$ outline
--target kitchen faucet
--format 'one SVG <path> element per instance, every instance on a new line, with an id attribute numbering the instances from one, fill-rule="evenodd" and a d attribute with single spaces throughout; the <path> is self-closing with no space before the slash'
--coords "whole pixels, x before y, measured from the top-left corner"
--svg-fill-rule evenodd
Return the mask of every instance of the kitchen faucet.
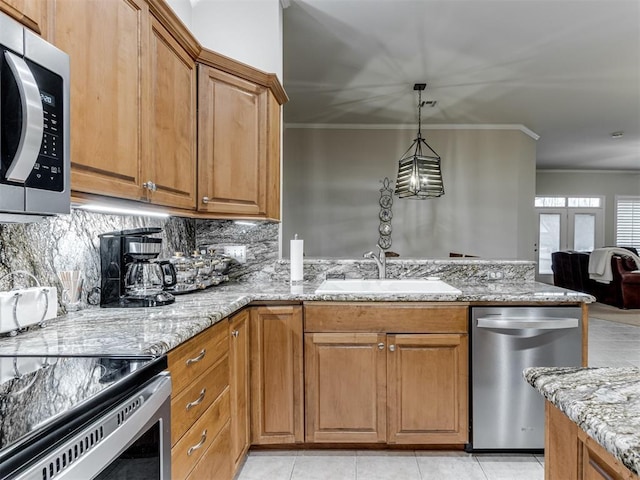
<path id="1" fill-rule="evenodd" d="M 375 261 L 378 268 L 378 275 L 379 279 L 386 279 L 386 256 L 384 250 L 378 244 L 379 253 L 378 257 L 374 252 L 371 251 L 364 253 L 363 258 L 371 258 Z"/>

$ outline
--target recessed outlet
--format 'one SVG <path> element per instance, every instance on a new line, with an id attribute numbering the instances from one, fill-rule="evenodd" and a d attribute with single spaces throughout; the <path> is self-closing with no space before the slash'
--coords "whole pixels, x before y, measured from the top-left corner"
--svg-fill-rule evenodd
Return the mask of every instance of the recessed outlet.
<path id="1" fill-rule="evenodd" d="M 238 262 L 243 264 L 246 263 L 246 246 L 242 245 L 234 245 L 230 246 L 224 246 L 224 254 L 233 258 L 235 258 Z"/>
<path id="2" fill-rule="evenodd" d="M 504 275 L 502 271 L 498 270 L 492 270 L 488 272 L 488 279 L 491 280 L 498 280 L 503 279 Z"/>

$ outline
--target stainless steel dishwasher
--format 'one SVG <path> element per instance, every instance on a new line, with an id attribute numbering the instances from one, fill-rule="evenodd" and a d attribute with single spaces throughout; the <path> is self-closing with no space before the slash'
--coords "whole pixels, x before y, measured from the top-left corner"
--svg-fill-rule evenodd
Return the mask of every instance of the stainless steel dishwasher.
<path id="1" fill-rule="evenodd" d="M 471 316 L 472 351 L 471 356 L 471 429 L 471 451 L 512 451 L 523 450 L 532 451 L 544 449 L 544 398 L 525 382 L 522 373 L 524 368 L 535 366 L 580 366 L 582 358 L 582 331 L 581 308 L 577 307 L 473 307 Z"/>

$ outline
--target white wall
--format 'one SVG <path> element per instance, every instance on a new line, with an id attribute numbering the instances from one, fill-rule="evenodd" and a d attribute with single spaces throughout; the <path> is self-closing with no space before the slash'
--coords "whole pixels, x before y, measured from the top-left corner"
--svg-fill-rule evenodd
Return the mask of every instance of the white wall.
<path id="1" fill-rule="evenodd" d="M 166 0 L 169 5 L 188 28 L 191 29 L 192 9 L 191 0 Z"/>
<path id="2" fill-rule="evenodd" d="M 563 171 L 543 170 L 536 173 L 536 196 L 561 196 L 565 195 L 584 196 L 605 196 L 605 245 L 615 245 L 615 195 L 640 196 L 640 172 L 585 171 Z"/>
<path id="3" fill-rule="evenodd" d="M 445 190 L 444 197 L 422 201 L 394 198 L 392 249 L 403 257 L 446 258 L 451 251 L 491 258 L 534 260 L 535 212 L 533 206 L 535 187 L 535 140 L 517 130 L 426 130 L 426 141 L 441 155 Z M 378 240 L 380 182 L 385 176 L 395 181 L 398 159 L 410 145 L 416 130 L 312 129 L 286 128 L 284 134 L 283 257 L 288 258 L 288 240 L 297 232 L 305 241 L 305 254 L 310 257 L 354 258 L 375 247 Z"/>
<path id="4" fill-rule="evenodd" d="M 283 80 L 282 6 L 279 0 L 167 0 L 170 6 L 204 47 L 268 73 L 275 73 L 282 84 Z"/>
<path id="5" fill-rule="evenodd" d="M 192 12 L 192 32 L 204 47 L 269 73 L 275 73 L 282 83 L 283 61 L 282 34 L 282 8 L 279 0 L 194 0 Z"/>

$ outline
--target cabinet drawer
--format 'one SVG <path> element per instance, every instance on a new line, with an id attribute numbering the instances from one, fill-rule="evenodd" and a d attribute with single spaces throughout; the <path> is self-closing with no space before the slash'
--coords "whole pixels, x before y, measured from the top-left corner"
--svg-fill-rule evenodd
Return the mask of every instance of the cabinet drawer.
<path id="1" fill-rule="evenodd" d="M 176 443 L 194 423 L 220 395 L 229 384 L 229 358 L 227 354 L 213 366 L 207 370 L 186 388 L 171 400 L 172 426 L 172 446 Z"/>
<path id="2" fill-rule="evenodd" d="M 457 303 L 440 302 L 436 303 L 412 303 L 402 304 L 395 302 L 368 303 L 350 302 L 309 302 L 304 304 L 305 332 L 369 332 L 384 333 L 388 332 L 399 333 L 468 333 L 468 306 Z"/>
<path id="3" fill-rule="evenodd" d="M 172 449 L 172 478 L 179 479 L 184 479 L 194 467 L 198 461 L 212 444 L 224 426 L 230 422 L 230 406 L 229 389 L 227 388 L 202 415 L 180 440 L 178 441 Z"/>
<path id="4" fill-rule="evenodd" d="M 174 395 L 180 392 L 206 370 L 216 363 L 219 359 L 228 353 L 228 326 L 226 321 L 222 321 L 206 330 L 184 344 L 169 352 L 168 357 L 168 363 L 172 378 Z"/>
<path id="5" fill-rule="evenodd" d="M 201 480 L 205 479 L 228 480 L 232 479 L 231 444 L 231 435 L 230 422 L 227 423 L 189 475 L 187 480 Z"/>

